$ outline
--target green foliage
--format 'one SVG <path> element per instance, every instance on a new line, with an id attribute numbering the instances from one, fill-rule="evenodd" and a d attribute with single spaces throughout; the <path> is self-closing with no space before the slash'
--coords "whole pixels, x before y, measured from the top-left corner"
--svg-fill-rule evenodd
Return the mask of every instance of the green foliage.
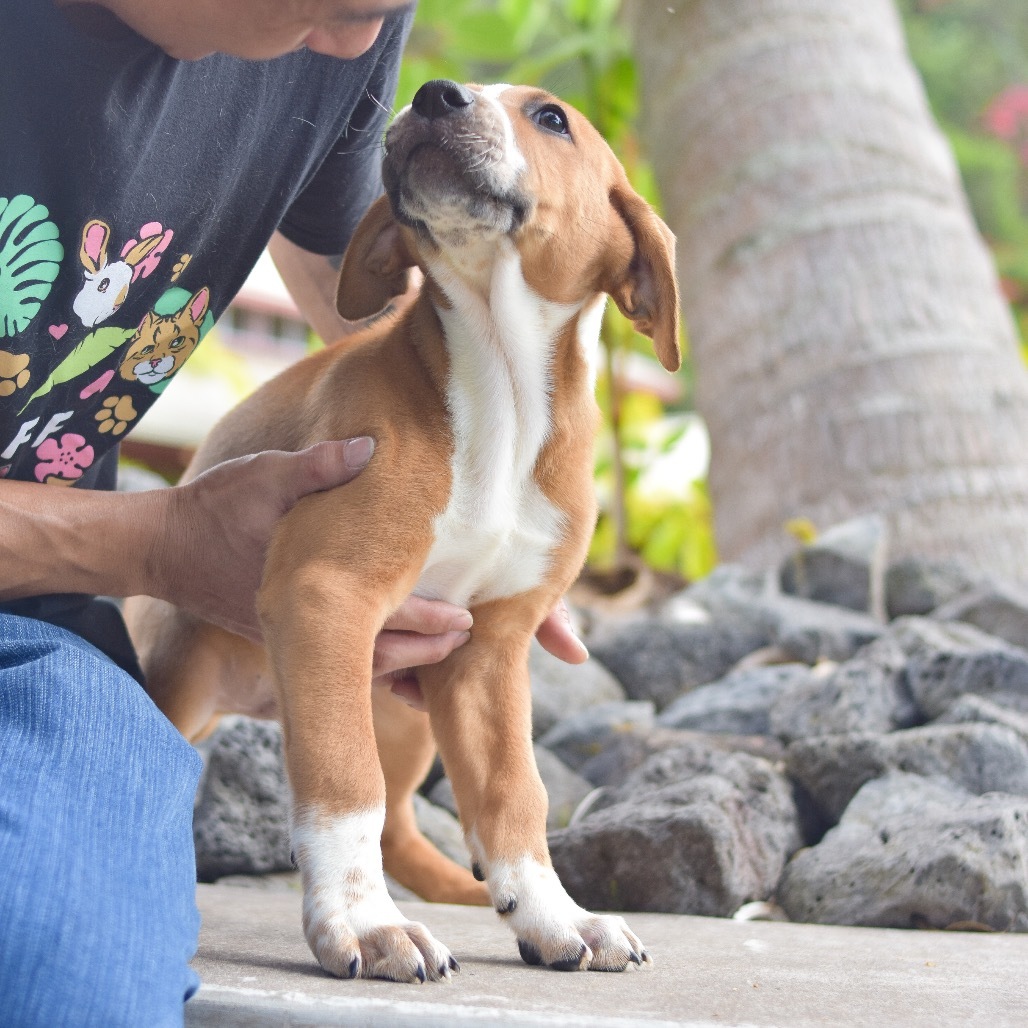
<path id="1" fill-rule="evenodd" d="M 706 461 L 706 436 L 698 417 L 688 413 L 666 416 L 656 398 L 640 392 L 627 395 L 621 407 L 621 455 L 624 466 L 628 545 L 651 567 L 690 579 L 706 576 L 716 562 L 710 501 L 702 476 Z M 601 512 L 589 554 L 590 565 L 605 571 L 615 565 L 618 545 L 612 498 L 616 484 L 615 459 L 611 433 L 604 433 L 597 450 L 596 483 Z"/>
<path id="2" fill-rule="evenodd" d="M 1025 217 L 1020 194 L 1022 172 L 1016 155 L 1010 146 L 998 140 L 954 128 L 947 133 L 959 166 L 964 184 L 980 231 L 990 241 L 1004 241 L 1017 244 L 1028 243 L 1028 221 Z"/>
<path id="3" fill-rule="evenodd" d="M 1028 165 L 1020 160 L 1016 140 L 1001 141 L 990 133 L 985 115 L 998 96 L 1012 86 L 1028 84 L 1028 5 L 1022 0 L 899 0 L 911 56 L 924 81 L 931 107 L 952 144 L 977 224 L 991 245 L 1007 291 L 1015 305 L 1015 315 L 1024 335 L 1028 302 Z"/>

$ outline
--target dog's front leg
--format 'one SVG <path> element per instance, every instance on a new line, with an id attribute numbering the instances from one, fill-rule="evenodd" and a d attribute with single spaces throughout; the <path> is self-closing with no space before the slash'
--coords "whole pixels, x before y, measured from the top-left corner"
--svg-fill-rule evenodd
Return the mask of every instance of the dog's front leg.
<path id="1" fill-rule="evenodd" d="M 530 699 L 527 660 L 532 628 L 517 629 L 519 623 L 534 626 L 530 605 L 501 600 L 476 608 L 472 639 L 438 666 L 419 669 L 419 677 L 440 751 L 452 784 L 477 875 L 486 879 L 495 908 L 515 932 L 522 957 L 529 964 L 546 964 L 558 970 L 620 970 L 650 962 L 642 945 L 621 917 L 593 914 L 576 904 L 563 888 L 552 866 L 546 842 L 547 797 L 532 752 Z"/>
<path id="2" fill-rule="evenodd" d="M 373 642 L 389 611 L 387 583 L 384 597 L 380 582 L 348 572 L 333 561 L 304 561 L 293 566 L 279 555 L 261 593 L 262 625 L 279 691 L 288 772 L 293 792 L 292 844 L 304 885 L 304 930 L 311 949 L 325 970 L 342 977 L 376 977 L 408 982 L 446 978 L 458 967 L 447 949 L 437 942 L 424 926 L 404 917 L 387 893 L 382 866 L 381 839 L 385 813 L 385 784 L 375 745 L 371 695 Z"/>

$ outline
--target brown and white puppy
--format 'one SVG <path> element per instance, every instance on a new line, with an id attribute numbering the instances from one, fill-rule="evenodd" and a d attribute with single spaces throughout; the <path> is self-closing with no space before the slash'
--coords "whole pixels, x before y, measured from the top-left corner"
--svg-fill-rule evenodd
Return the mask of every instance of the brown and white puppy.
<path id="1" fill-rule="evenodd" d="M 533 760 L 527 654 L 534 632 L 580 570 L 594 523 L 592 448 L 597 414 L 593 395 L 600 323 L 607 295 L 653 342 L 665 367 L 678 368 L 678 306 L 671 233 L 630 185 L 612 151 L 582 116 L 540 89 L 427 83 L 387 132 L 383 175 L 387 191 L 358 228 L 341 272 L 339 310 L 351 320 L 370 315 L 405 287 L 407 269 L 417 264 L 426 280 L 411 308 L 293 366 L 224 418 L 197 455 L 189 476 L 225 459 L 263 449 L 298 449 L 322 439 L 371 434 L 378 444 L 367 470 L 347 486 L 304 498 L 282 521 L 269 555 L 258 604 L 267 651 L 155 601 L 136 607 L 134 621 L 151 693 L 186 735 L 198 736 L 217 713 L 232 710 L 281 717 L 294 802 L 292 841 L 304 882 L 304 932 L 321 965 L 335 974 L 411 981 L 448 977 L 456 962 L 422 925 L 408 921 L 386 893 L 382 867 L 428 900 L 492 903 L 514 931 L 524 960 L 563 969 L 622 970 L 650 959 L 621 917 L 594 915 L 571 901 L 552 868 L 546 844 L 546 796 Z M 371 687 L 373 643 L 385 620 L 411 592 L 469 607 L 475 618 L 470 640 L 441 663 L 416 670 L 429 717 Z M 430 765 L 437 744 L 450 777 L 479 882 L 436 851 L 416 830 L 411 797 Z"/>

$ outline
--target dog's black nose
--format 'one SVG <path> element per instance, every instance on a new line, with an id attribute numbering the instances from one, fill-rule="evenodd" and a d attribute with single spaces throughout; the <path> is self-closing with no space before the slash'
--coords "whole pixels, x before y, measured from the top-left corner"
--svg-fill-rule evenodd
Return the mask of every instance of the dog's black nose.
<path id="1" fill-rule="evenodd" d="M 412 102 L 412 107 L 415 112 L 428 120 L 432 120 L 462 111 L 471 106 L 475 101 L 474 94 L 456 82 L 441 79 L 427 82 L 416 93 Z"/>

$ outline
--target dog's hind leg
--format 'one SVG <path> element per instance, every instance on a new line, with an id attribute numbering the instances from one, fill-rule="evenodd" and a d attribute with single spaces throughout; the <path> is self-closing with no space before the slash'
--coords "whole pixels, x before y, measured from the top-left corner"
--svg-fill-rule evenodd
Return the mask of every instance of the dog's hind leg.
<path id="1" fill-rule="evenodd" d="M 386 809 L 382 843 L 384 869 L 397 881 L 427 901 L 476 905 L 490 905 L 488 887 L 474 879 L 471 873 L 440 852 L 422 833 L 417 825 L 413 803 L 413 794 L 428 773 L 436 752 L 427 714 L 409 707 L 382 687 L 373 690 L 373 707 L 376 741 L 386 785 Z"/>

